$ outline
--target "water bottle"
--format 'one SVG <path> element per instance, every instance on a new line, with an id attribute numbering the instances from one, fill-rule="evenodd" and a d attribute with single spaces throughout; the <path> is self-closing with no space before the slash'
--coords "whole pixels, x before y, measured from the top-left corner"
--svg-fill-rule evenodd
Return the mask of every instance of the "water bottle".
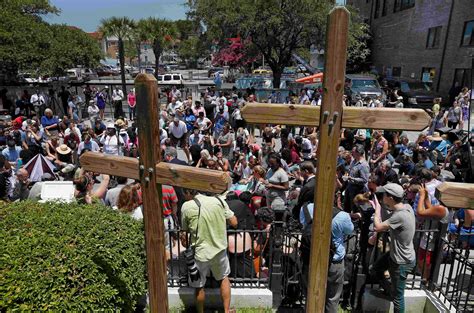
<path id="1" fill-rule="evenodd" d="M 22 167 L 23 163 L 22 164 L 22 159 L 20 158 L 18 158 L 16 168 L 17 171 Z"/>

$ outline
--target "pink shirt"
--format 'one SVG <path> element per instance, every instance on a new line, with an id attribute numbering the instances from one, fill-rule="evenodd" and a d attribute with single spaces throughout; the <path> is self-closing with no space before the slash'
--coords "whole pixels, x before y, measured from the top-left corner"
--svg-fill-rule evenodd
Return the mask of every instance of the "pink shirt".
<path id="1" fill-rule="evenodd" d="M 201 106 L 198 108 L 197 109 L 194 105 L 192 108 L 193 114 L 197 117 L 198 117 L 200 112 L 203 112 L 204 114 L 205 117 L 206 115 L 206 114 L 205 110 L 203 106 Z"/>
<path id="2" fill-rule="evenodd" d="M 135 94 L 130 94 L 132 93 L 128 94 L 128 103 L 130 107 L 134 107 L 136 103 L 136 98 Z"/>

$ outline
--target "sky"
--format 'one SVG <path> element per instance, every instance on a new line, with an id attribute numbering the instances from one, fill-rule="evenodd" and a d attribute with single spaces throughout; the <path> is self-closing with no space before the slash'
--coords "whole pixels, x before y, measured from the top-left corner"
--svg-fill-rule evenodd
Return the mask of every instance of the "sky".
<path id="1" fill-rule="evenodd" d="M 135 19 L 147 18 L 151 16 L 173 20 L 184 19 L 187 8 L 184 4 L 186 0 L 79 0 L 49 0 L 52 4 L 62 11 L 58 16 L 54 15 L 48 15 L 46 20 L 51 23 L 65 24 L 78 27 L 87 32 L 91 32 L 96 31 L 100 23 L 101 19 L 113 16 L 126 16 Z M 343 4 L 346 0 L 336 0 L 337 3 Z"/>
<path id="2" fill-rule="evenodd" d="M 48 15 L 46 20 L 51 23 L 56 23 L 65 24 L 78 27 L 87 32 L 92 32 L 97 30 L 101 19 L 113 16 L 126 16 L 135 19 L 145 18 L 152 16 L 162 18 L 167 18 L 173 20 L 184 19 L 187 8 L 184 4 L 186 0 L 80 0 L 49 0 L 52 4 L 62 11 L 58 16 L 54 15 Z"/>

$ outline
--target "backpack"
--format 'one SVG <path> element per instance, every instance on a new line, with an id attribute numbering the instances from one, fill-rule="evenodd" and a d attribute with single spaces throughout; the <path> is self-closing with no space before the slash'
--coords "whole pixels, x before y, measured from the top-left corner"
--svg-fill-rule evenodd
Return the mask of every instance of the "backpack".
<path id="1" fill-rule="evenodd" d="M 301 247 L 301 251 L 302 261 L 309 263 L 310 250 L 311 246 L 312 224 L 313 220 L 309 212 L 308 207 L 309 203 L 305 203 L 302 207 L 305 218 L 306 224 L 302 230 Z M 329 260 L 331 261 L 336 251 L 336 247 L 335 247 L 333 239 L 331 235 Z M 332 219 L 342 211 L 338 207 L 333 207 Z M 331 262 L 328 263 L 331 264 Z"/>

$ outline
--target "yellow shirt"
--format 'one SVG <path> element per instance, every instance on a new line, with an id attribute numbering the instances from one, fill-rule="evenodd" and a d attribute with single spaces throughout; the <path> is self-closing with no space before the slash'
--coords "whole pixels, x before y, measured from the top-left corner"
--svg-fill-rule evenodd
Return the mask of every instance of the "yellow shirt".
<path id="1" fill-rule="evenodd" d="M 198 233 L 196 239 L 196 228 L 197 228 L 199 208 L 195 201 L 191 200 L 184 203 L 181 210 L 181 216 L 183 230 L 190 232 L 192 244 L 195 248 L 195 259 L 201 262 L 205 262 L 210 260 L 216 255 L 227 248 L 226 220 L 234 216 L 234 214 L 230 209 L 226 202 L 221 198 L 224 208 L 217 198 L 198 194 L 195 198 L 201 203 L 201 213 L 199 219 L 199 224 Z"/>

